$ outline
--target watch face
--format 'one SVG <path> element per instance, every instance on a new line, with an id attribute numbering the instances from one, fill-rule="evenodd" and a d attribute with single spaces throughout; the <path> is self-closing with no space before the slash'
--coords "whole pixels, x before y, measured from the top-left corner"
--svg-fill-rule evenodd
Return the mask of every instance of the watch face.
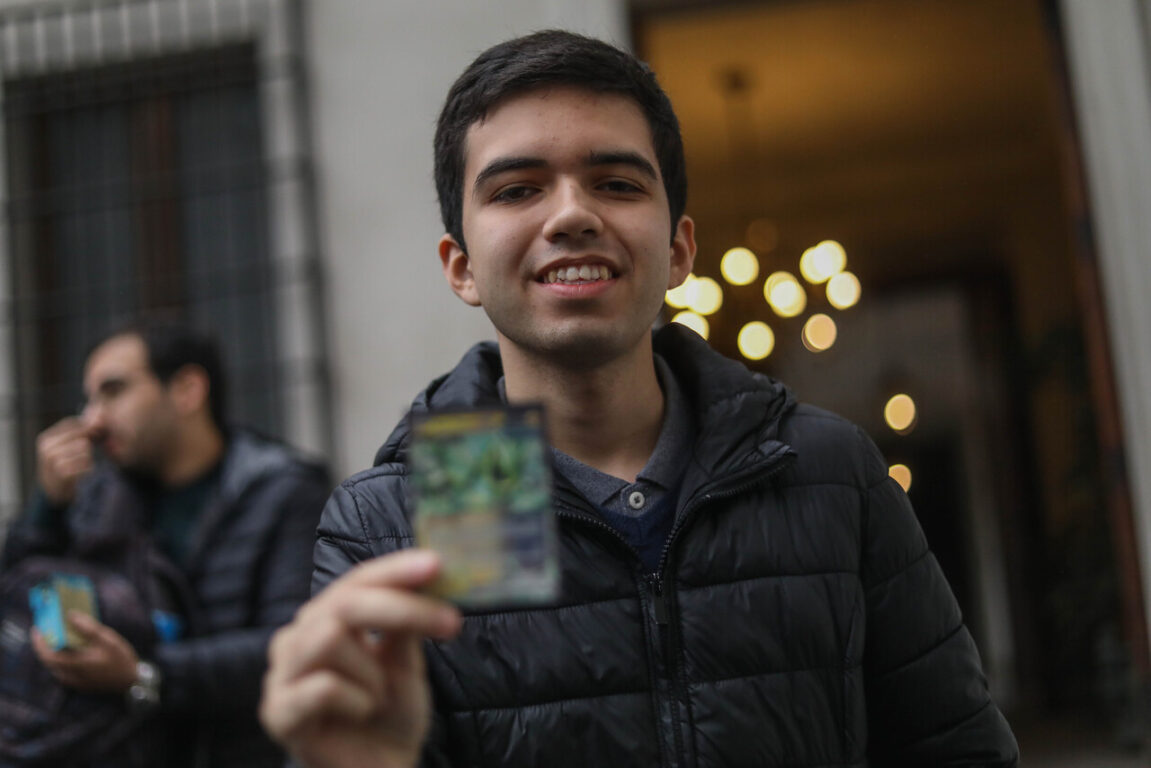
<path id="1" fill-rule="evenodd" d="M 130 710 L 137 712 L 150 711 L 158 706 L 160 698 L 160 672 L 152 663 L 142 661 L 137 663 L 137 678 L 127 691 L 127 702 Z"/>

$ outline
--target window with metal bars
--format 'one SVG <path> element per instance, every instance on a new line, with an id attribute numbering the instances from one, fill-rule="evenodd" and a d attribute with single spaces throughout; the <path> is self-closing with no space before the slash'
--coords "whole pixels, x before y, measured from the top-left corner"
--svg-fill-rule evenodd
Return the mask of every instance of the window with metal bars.
<path id="1" fill-rule="evenodd" d="M 20 444 L 31 446 L 36 432 L 63 415 L 75 412 L 80 400 L 80 373 L 89 345 L 99 333 L 141 313 L 160 314 L 211 332 L 219 339 L 227 364 L 232 417 L 270 433 L 279 433 L 281 401 L 276 374 L 276 333 L 269 254 L 262 137 L 253 46 L 236 46 L 4 83 L 11 257 Z"/>
<path id="2" fill-rule="evenodd" d="M 317 455 L 329 454 L 332 446 L 314 198 L 299 0 L 37 0 L 0 11 L 0 538 L 34 483 L 34 439 L 40 429 L 80 406 L 82 365 L 91 341 L 118 322 L 145 312 L 162 313 L 215 334 L 226 358 L 231 419 L 276 434 Z"/>

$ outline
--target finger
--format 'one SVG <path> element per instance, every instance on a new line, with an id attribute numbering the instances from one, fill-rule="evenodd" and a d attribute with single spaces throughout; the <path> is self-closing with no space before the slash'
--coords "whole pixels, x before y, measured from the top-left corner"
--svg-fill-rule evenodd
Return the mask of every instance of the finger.
<path id="1" fill-rule="evenodd" d="M 74 434 L 80 432 L 84 432 L 86 428 L 82 419 L 76 416 L 70 416 L 61 419 L 42 431 L 39 436 L 41 438 L 53 438 L 62 435 Z"/>
<path id="2" fill-rule="evenodd" d="M 458 609 L 445 601 L 399 589 L 379 588 L 361 589 L 339 601 L 335 607 L 340 621 L 351 627 L 392 632 L 413 633 L 443 640 L 452 637 L 458 632 L 462 621 Z"/>
<path id="3" fill-rule="evenodd" d="M 325 670 L 314 672 L 295 681 L 268 682 L 260 708 L 260 718 L 270 733 L 281 739 L 290 738 L 293 733 L 310 723 L 330 718 L 340 718 L 357 722 L 363 721 L 375 713 L 379 702 L 369 692 L 337 674 Z"/>
<path id="4" fill-rule="evenodd" d="M 270 663 L 268 673 L 270 679 L 287 681 L 324 668 L 330 669 L 357 683 L 375 695 L 381 695 L 384 687 L 384 675 L 377 660 L 366 644 L 336 621 L 330 621 L 326 627 L 314 623 L 290 625 L 273 636 L 269 652 Z"/>
<path id="5" fill-rule="evenodd" d="M 57 463 L 54 468 L 55 475 L 62 480 L 71 481 L 76 480 L 85 475 L 92 470 L 93 465 L 90 457 L 78 457 L 64 462 Z"/>
<path id="6" fill-rule="evenodd" d="M 68 443 L 88 440 L 89 427 L 73 416 L 62 420 L 39 434 L 37 441 L 37 448 L 43 451 L 51 450 Z"/>
<path id="7" fill-rule="evenodd" d="M 89 655 L 84 653 L 82 649 L 65 649 L 58 651 L 51 649 L 41 632 L 33 628 L 32 637 L 33 649 L 40 661 L 55 675 L 63 674 L 73 676 L 82 674 L 90 664 Z"/>
<path id="8" fill-rule="evenodd" d="M 62 684 L 68 687 L 78 689 L 83 689 L 87 687 L 87 679 L 84 675 L 82 670 L 75 670 L 54 666 L 49 666 L 48 669 L 54 678 Z"/>
<path id="9" fill-rule="evenodd" d="M 34 652 L 41 662 L 47 665 L 52 661 L 57 654 L 51 649 L 42 633 L 37 628 L 32 628 L 31 633 L 31 640 Z"/>
<path id="10" fill-rule="evenodd" d="M 381 661 L 388 671 L 386 692 L 390 701 L 402 707 L 412 695 L 413 682 L 422 685 L 425 673 L 425 658 L 421 639 L 416 635 L 389 635 L 381 645 L 379 654 Z"/>
<path id="11" fill-rule="evenodd" d="M 93 454 L 91 443 L 86 439 L 80 439 L 78 440 L 71 440 L 51 448 L 47 453 L 51 460 L 58 462 L 64 462 L 73 461 L 84 458 L 91 459 Z"/>
<path id="12" fill-rule="evenodd" d="M 359 565 L 348 572 L 341 580 L 357 584 L 398 587 L 412 589 L 422 587 L 431 582 L 439 572 L 441 565 L 440 556 L 431 550 L 423 549 L 407 549 L 387 554 L 373 559 Z"/>
<path id="13" fill-rule="evenodd" d="M 99 622 L 90 615 L 81 611 L 70 610 L 66 617 L 71 627 L 87 641 L 107 644 L 112 641 L 108 634 L 114 632 Z"/>

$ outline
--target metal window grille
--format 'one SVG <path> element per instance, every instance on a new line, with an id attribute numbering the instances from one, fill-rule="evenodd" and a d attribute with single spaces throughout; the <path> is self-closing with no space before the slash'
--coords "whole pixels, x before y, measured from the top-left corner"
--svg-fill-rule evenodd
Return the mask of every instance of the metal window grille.
<path id="1" fill-rule="evenodd" d="M 318 281 L 319 275 L 296 3 L 285 0 L 89 0 L 85 2 L 38 2 L 0 12 L 0 109 L 4 116 L 0 173 L 0 445 L 0 527 L 14 515 L 34 483 L 34 434 L 80 404 L 80 370 L 93 335 L 141 311 L 163 311 L 216 334 L 226 359 L 231 417 L 321 453 L 331 448 Z"/>

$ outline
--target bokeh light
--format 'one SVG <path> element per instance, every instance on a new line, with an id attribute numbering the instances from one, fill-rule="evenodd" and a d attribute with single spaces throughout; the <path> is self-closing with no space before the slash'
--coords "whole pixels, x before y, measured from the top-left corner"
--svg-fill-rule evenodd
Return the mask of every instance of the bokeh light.
<path id="1" fill-rule="evenodd" d="M 802 333 L 802 340 L 805 347 L 811 352 L 821 352 L 827 350 L 834 344 L 837 337 L 837 327 L 833 319 L 825 314 L 814 314 L 805 322 Z"/>
<path id="2" fill-rule="evenodd" d="M 721 259 L 720 269 L 723 276 L 730 284 L 740 286 L 747 285 L 755 280 L 759 272 L 759 264 L 756 255 L 749 249 L 742 247 L 737 247 L 728 250 Z"/>
<path id="3" fill-rule="evenodd" d="M 698 278 L 693 274 L 689 273 L 683 282 L 677 287 L 666 292 L 665 299 L 666 303 L 670 306 L 677 309 L 683 309 L 688 306 L 687 299 L 687 294 L 689 286 Z"/>
<path id="4" fill-rule="evenodd" d="M 704 339 L 708 339 L 710 331 L 710 327 L 706 318 L 701 315 L 689 310 L 685 310 L 678 313 L 672 318 L 672 322 L 678 323 L 691 329 Z"/>
<path id="5" fill-rule="evenodd" d="M 846 265 L 846 252 L 840 244 L 833 240 L 825 240 L 803 252 L 800 261 L 800 272 L 809 283 L 820 284 L 843 271 Z"/>
<path id="6" fill-rule="evenodd" d="M 901 393 L 895 395 L 888 400 L 884 409 L 884 417 L 888 426 L 897 433 L 906 434 L 914 428 L 917 416 L 917 410 L 915 402 L 909 395 Z"/>
<path id="7" fill-rule="evenodd" d="M 699 277 L 692 281 L 686 292 L 687 307 L 700 315 L 709 315 L 715 313 L 723 304 L 723 292 L 718 283 L 710 277 Z"/>
<path id="8" fill-rule="evenodd" d="M 765 282 L 764 291 L 765 298 L 774 311 L 779 315 L 786 318 L 793 317 L 801 313 L 805 309 L 807 301 L 806 293 L 802 286 L 792 274 L 784 271 L 774 272 Z"/>
<path id="9" fill-rule="evenodd" d="M 766 358 L 773 351 L 775 343 L 774 331 L 763 321 L 752 321 L 743 326 L 738 335 L 737 341 L 741 354 L 749 360 L 760 360 Z"/>
<path id="10" fill-rule="evenodd" d="M 912 475 L 909 467 L 903 464 L 894 464 L 889 467 L 889 474 L 903 489 L 907 493 L 910 489 L 912 481 Z"/>
<path id="11" fill-rule="evenodd" d="M 859 300 L 861 292 L 861 287 L 858 279 L 853 273 L 845 271 L 830 278 L 827 287 L 827 297 L 830 304 L 837 309 L 846 309 L 855 305 Z"/>

